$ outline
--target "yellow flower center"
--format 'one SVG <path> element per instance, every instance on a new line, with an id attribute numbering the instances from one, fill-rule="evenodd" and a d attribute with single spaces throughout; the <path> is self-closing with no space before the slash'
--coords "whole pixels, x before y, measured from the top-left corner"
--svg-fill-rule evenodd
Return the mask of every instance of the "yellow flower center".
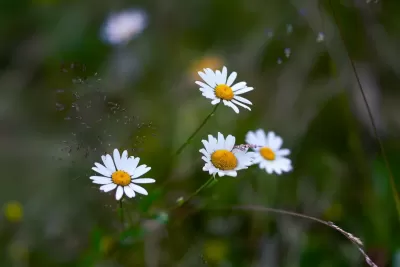
<path id="1" fill-rule="evenodd" d="M 222 84 L 217 86 L 216 86 L 215 90 L 215 94 L 218 98 L 226 100 L 232 100 L 234 96 L 232 89 L 228 86 L 224 84 Z"/>
<path id="2" fill-rule="evenodd" d="M 275 154 L 270 148 L 266 147 L 262 147 L 260 150 L 260 153 L 264 159 L 268 160 L 272 160 L 271 161 L 275 159 Z"/>
<path id="3" fill-rule="evenodd" d="M 211 156 L 211 162 L 212 162 L 214 166 L 221 170 L 233 170 L 236 166 L 237 168 L 237 159 L 233 153 L 227 150 L 222 149 L 220 150 L 216 150 Z"/>
<path id="4" fill-rule="evenodd" d="M 125 186 L 129 185 L 131 181 L 131 177 L 130 176 L 127 172 L 119 170 L 112 174 L 112 179 L 113 183 L 118 185 Z"/>

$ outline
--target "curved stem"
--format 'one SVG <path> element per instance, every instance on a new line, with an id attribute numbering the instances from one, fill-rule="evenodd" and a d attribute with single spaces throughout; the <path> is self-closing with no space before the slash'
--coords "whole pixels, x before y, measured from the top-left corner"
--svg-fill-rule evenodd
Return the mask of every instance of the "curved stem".
<path id="1" fill-rule="evenodd" d="M 181 145 L 175 153 L 176 156 L 180 154 L 183 150 L 191 141 L 194 137 L 201 129 L 212 116 L 213 116 L 221 102 L 219 104 L 215 105 L 215 106 L 212 111 L 204 120 L 199 126 L 186 141 L 185 143 Z"/>
<path id="2" fill-rule="evenodd" d="M 236 206 L 224 208 L 212 208 L 209 210 L 236 210 L 249 211 L 247 210 L 256 211 L 269 212 L 297 217 L 314 221 L 327 226 L 339 232 L 358 248 L 361 254 L 363 254 L 365 260 L 368 265 L 372 267 L 378 267 L 369 257 L 365 252 L 363 248 L 363 244 L 361 240 L 350 233 L 342 229 L 336 225 L 332 222 L 323 220 L 310 216 L 294 212 L 283 210 L 278 209 L 259 206 L 249 205 L 242 205 L 240 206 Z"/>

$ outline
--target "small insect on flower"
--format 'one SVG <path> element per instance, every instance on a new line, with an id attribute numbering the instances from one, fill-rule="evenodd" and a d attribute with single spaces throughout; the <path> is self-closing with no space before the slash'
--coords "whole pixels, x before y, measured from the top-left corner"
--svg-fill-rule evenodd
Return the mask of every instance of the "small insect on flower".
<path id="1" fill-rule="evenodd" d="M 151 168 L 145 165 L 137 166 L 141 158 L 132 156 L 128 158 L 128 153 L 125 149 L 121 156 L 118 150 L 114 148 L 113 157 L 108 154 L 101 157 L 104 165 L 100 164 L 96 162 L 94 167 L 91 169 L 104 176 L 91 176 L 90 179 L 93 180 L 93 183 L 102 185 L 99 189 L 104 192 L 108 192 L 117 188 L 115 198 L 120 201 L 124 193 L 127 197 L 131 198 L 135 197 L 135 192 L 145 195 L 149 194 L 143 187 L 136 185 L 139 184 L 153 183 L 156 181 L 151 178 L 138 178 L 148 172 Z"/>
<path id="2" fill-rule="evenodd" d="M 143 11 L 134 9 L 130 10 L 122 11 L 118 13 L 111 14 L 105 23 L 102 30 L 102 36 L 105 41 L 111 44 L 118 44 L 127 42 L 133 38 L 136 35 L 140 34 L 147 25 L 147 14 Z"/>
<path id="3" fill-rule="evenodd" d="M 218 139 L 212 136 L 213 135 L 208 135 L 208 140 L 201 140 L 205 147 L 199 150 L 203 154 L 202 159 L 206 162 L 203 168 L 203 171 L 207 171 L 214 176 L 218 173 L 221 177 L 226 175 L 228 176 L 237 177 L 237 170 L 247 169 L 252 163 L 254 156 L 254 152 L 247 152 L 247 149 L 243 149 L 235 148 L 235 137 L 229 134 L 226 138 L 220 133 L 218 133 Z"/>
<path id="4" fill-rule="evenodd" d="M 224 105 L 231 107 L 236 113 L 240 113 L 237 105 L 241 106 L 249 110 L 252 110 L 246 105 L 253 105 L 250 101 L 238 95 L 242 94 L 253 90 L 255 88 L 247 87 L 246 82 L 239 82 L 232 86 L 237 76 L 237 72 L 232 72 L 228 78 L 227 73 L 227 69 L 224 65 L 222 72 L 218 70 L 214 71 L 209 68 L 205 68 L 202 72 L 198 72 L 199 76 L 206 82 L 196 81 L 196 83 L 200 86 L 200 90 L 205 97 L 212 100 L 211 104 L 215 105 L 223 101 Z"/>
<path id="5" fill-rule="evenodd" d="M 274 172 L 279 175 L 284 172 L 288 172 L 292 170 L 291 160 L 285 157 L 290 154 L 290 149 L 281 149 L 283 141 L 281 137 L 277 136 L 274 132 L 270 132 L 266 135 L 262 128 L 254 132 L 249 131 L 246 136 L 246 143 L 253 144 L 257 146 L 252 148 L 256 152 L 255 155 L 256 155 L 253 164 L 259 164 L 260 169 L 264 169 L 270 174 Z"/>

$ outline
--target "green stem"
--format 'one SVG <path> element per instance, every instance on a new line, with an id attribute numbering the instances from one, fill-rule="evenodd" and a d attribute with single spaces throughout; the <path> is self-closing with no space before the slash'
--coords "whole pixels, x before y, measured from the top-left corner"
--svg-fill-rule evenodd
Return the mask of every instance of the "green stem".
<path id="1" fill-rule="evenodd" d="M 333 18 L 338 27 L 340 37 L 346 49 L 347 55 L 358 85 L 361 94 L 366 107 L 371 124 L 373 129 L 374 135 L 378 143 L 386 168 L 388 172 L 389 180 L 397 212 L 398 217 L 400 221 L 400 197 L 398 192 L 396 188 L 396 185 L 393 173 L 382 141 L 379 136 L 376 124 L 370 107 L 368 103 L 366 95 L 363 88 L 359 77 L 354 63 L 347 48 L 345 43 L 345 39 L 342 33 L 340 25 L 337 17 L 331 0 L 329 0 L 330 7 L 332 11 Z"/>
<path id="2" fill-rule="evenodd" d="M 184 200 L 182 202 L 178 203 L 174 206 L 169 209 L 170 211 L 182 206 L 185 204 L 195 196 L 199 193 L 211 183 L 215 179 L 212 175 L 207 181 L 194 192 L 188 197 Z"/>
<path id="3" fill-rule="evenodd" d="M 194 137 L 201 129 L 212 116 L 213 116 L 221 102 L 219 104 L 215 105 L 215 106 L 212 111 L 204 120 L 199 126 L 186 141 L 184 144 L 183 143 L 176 152 L 175 154 L 176 156 L 180 154 L 183 150 L 191 141 Z"/>
<path id="4" fill-rule="evenodd" d="M 124 227 L 124 214 L 123 207 L 122 198 L 119 202 L 119 211 L 121 226 L 122 224 L 122 230 Z"/>

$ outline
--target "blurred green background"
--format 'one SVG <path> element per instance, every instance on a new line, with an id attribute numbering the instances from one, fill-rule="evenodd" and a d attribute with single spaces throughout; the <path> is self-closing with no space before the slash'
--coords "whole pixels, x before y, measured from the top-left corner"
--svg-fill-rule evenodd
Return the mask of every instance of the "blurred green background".
<path id="1" fill-rule="evenodd" d="M 388 174 L 347 54 L 354 62 L 399 188 L 400 184 L 400 112 L 398 87 L 400 74 L 400 1 L 332 0 L 291 0 L 215 0 L 97 1 L 20 0 L 0 3 L 0 156 L 2 184 L 0 188 L 1 215 L 0 220 L 0 266 L 299 266 L 367 266 L 357 248 L 335 230 L 308 220 L 262 212 L 229 210 L 234 205 L 256 205 L 293 211 L 331 221 L 364 241 L 367 252 L 378 266 L 400 266 L 400 223 L 393 200 Z M 259 129 L 275 132 L 284 139 L 284 147 L 292 150 L 293 172 L 279 176 L 269 175 L 256 167 L 239 172 L 238 178 L 222 177 L 214 186 L 203 191 L 185 206 L 167 215 L 167 210 L 181 197 L 187 197 L 208 179 L 208 174 L 202 171 L 201 140 L 209 134 L 232 134 L 243 144 L 246 131 Z M 122 231 L 113 194 L 104 194 L 89 180 L 94 162 L 105 152 L 110 153 L 114 147 L 125 149 L 153 168 L 147 175 L 158 181 L 145 187 L 151 194 L 124 202 L 126 223 Z M 217 69 L 225 65 L 255 89 L 244 96 L 253 102 L 252 112 L 242 109 L 238 116 L 229 108 L 222 106 L 178 158 L 170 157 L 214 107 L 203 97 L 194 81 L 200 79 L 196 72 L 205 67 Z M 110 12 L 139 7 L 147 13 L 147 26 L 123 46 L 107 44 L 101 37 L 101 30 Z"/>

